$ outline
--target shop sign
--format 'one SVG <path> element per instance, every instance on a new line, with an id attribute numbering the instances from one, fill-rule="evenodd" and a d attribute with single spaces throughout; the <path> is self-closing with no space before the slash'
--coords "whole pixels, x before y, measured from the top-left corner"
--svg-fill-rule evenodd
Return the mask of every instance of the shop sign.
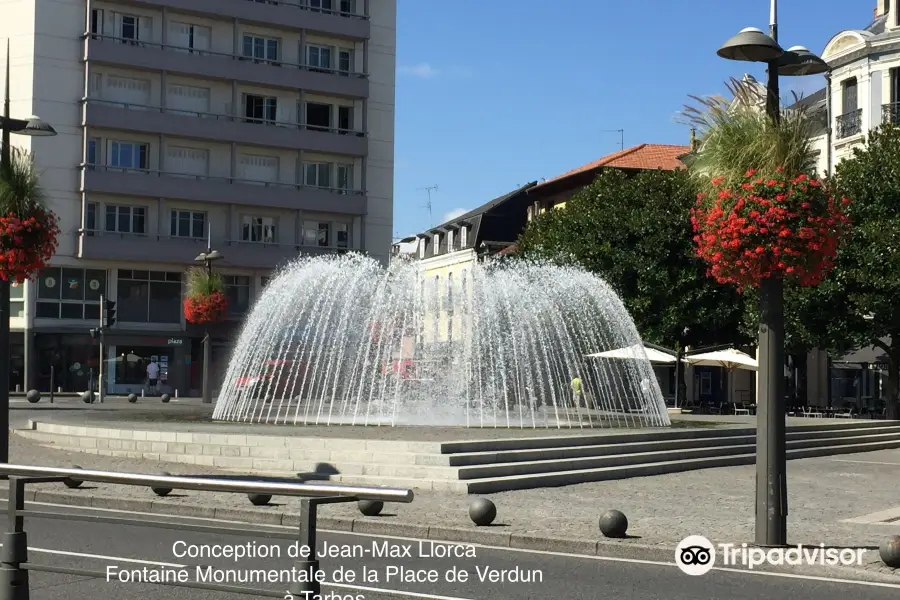
<path id="1" fill-rule="evenodd" d="M 171 346 L 179 346 L 183 345 L 183 339 L 179 338 L 168 338 L 167 344 Z"/>

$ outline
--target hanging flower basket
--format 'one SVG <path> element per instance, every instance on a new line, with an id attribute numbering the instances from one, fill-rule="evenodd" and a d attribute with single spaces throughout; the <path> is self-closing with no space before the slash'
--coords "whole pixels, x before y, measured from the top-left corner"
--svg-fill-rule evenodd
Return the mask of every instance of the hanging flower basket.
<path id="1" fill-rule="evenodd" d="M 710 265 L 708 273 L 720 283 L 736 285 L 740 291 L 750 287 L 758 287 L 762 279 L 782 277 L 805 286 L 818 285 L 832 269 L 840 240 L 849 227 L 849 220 L 842 209 L 850 202 L 846 197 L 836 201 L 820 180 L 802 174 L 792 179 L 785 178 L 780 168 L 774 177 L 760 177 L 755 170 L 747 171 L 744 180 L 735 185 L 728 185 L 723 178 L 713 179 L 713 192 L 709 195 L 699 194 L 692 218 L 698 255 Z"/>
<path id="2" fill-rule="evenodd" d="M 209 274 L 205 269 L 195 268 L 188 272 L 187 293 L 184 303 L 184 314 L 187 321 L 194 324 L 209 324 L 221 322 L 228 316 L 228 299 L 225 293 L 222 278 L 216 274 Z"/>

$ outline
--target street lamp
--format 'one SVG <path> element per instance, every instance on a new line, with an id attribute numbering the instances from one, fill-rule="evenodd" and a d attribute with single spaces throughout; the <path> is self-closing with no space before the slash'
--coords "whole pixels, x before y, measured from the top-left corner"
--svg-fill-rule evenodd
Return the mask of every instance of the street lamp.
<path id="1" fill-rule="evenodd" d="M 10 302 L 10 281 L 0 279 L 0 463 L 8 463 L 9 402 L 10 328 L 11 307 Z M 57 134 L 51 126 L 35 116 L 24 119 L 13 119 L 10 115 L 10 73 L 9 40 L 7 40 L 4 109 L 0 122 L 0 130 L 3 134 L 0 138 L 0 176 L 6 176 L 11 167 L 10 133 L 32 136 L 52 136 Z"/>
<path id="2" fill-rule="evenodd" d="M 756 544 L 782 547 L 787 544 L 786 516 L 787 510 L 785 400 L 784 361 L 784 293 L 783 282 L 778 276 L 762 279 L 760 286 L 760 310 L 758 380 L 756 501 L 755 530 Z M 827 73 L 829 69 L 826 62 L 801 45 L 784 50 L 778 45 L 777 0 L 770 0 L 770 33 L 767 37 L 760 29 L 750 28 L 744 29 L 725 43 L 717 53 L 725 59 L 767 63 L 767 90 L 766 113 L 775 124 L 780 120 L 779 75 L 795 76 Z"/>
<path id="3" fill-rule="evenodd" d="M 209 375 L 211 356 L 211 348 L 209 331 L 207 327 L 204 334 L 203 343 L 202 399 L 203 404 L 212 404 L 212 392 Z M 212 263 L 225 257 L 222 254 L 211 248 L 211 236 L 206 251 L 199 254 L 194 260 L 204 264 L 208 276 L 212 276 Z"/>

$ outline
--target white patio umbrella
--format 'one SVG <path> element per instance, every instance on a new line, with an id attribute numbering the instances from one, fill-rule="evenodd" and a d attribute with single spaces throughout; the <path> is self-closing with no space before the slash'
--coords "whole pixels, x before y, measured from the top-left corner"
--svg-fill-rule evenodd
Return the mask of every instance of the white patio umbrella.
<path id="1" fill-rule="evenodd" d="M 706 366 L 719 367 L 727 369 L 729 377 L 728 400 L 731 401 L 731 391 L 730 380 L 731 374 L 734 369 L 743 369 L 756 371 L 758 368 L 758 361 L 749 355 L 734 348 L 727 348 L 729 349 L 707 352 L 684 357 L 687 362 L 695 366 Z"/>
<path id="2" fill-rule="evenodd" d="M 675 356 L 652 348 L 644 347 L 641 343 L 626 347 L 597 353 L 585 355 L 590 358 L 628 359 L 637 360 L 647 359 L 652 363 L 675 363 L 677 360 Z"/>

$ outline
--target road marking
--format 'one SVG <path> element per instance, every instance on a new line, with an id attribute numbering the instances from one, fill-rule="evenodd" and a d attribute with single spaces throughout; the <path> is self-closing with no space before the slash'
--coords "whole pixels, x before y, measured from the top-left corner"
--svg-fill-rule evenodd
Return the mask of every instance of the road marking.
<path id="1" fill-rule="evenodd" d="M 593 560 L 601 562 L 615 562 L 629 564 L 638 564 L 677 568 L 675 562 L 657 561 L 607 556 L 597 556 L 560 552 L 524 549 L 475 543 L 431 540 L 438 543 L 466 544 L 476 547 L 502 551 L 556 556 L 568 558 Z M 723 567 L 713 567 L 715 571 L 781 578 L 794 579 L 870 587 L 877 587 L 900 590 L 900 583 L 892 583 L 845 579 L 842 578 L 738 569 Z M 167 518 L 177 520 L 190 520 L 249 525 L 245 522 L 199 517 L 189 517 L 94 507 L 82 507 L 55 503 L 27 502 L 31 504 L 64 508 L 77 511 L 88 510 Z M 422 538 L 372 534 L 336 530 L 318 529 L 319 533 L 409 541 L 418 541 Z M 345 586 L 354 589 L 368 589 L 372 591 L 409 595 L 427 600 L 471 600 L 469 599 L 432 596 L 400 591 L 371 588 L 357 588 L 353 586 Z M 276 525 L 260 524 L 258 526 L 274 529 L 296 530 L 296 527 Z M 131 526 L 150 526 L 140 523 L 136 523 Z M 346 584 L 329 584 L 338 587 Z M 0 498 L 0 502 L 5 502 L 6 498 Z"/>
<path id="2" fill-rule="evenodd" d="M 859 464 L 886 465 L 884 466 L 900 466 L 900 463 L 892 462 L 866 461 L 855 460 L 839 459 L 832 459 L 833 462 L 839 462 Z"/>

